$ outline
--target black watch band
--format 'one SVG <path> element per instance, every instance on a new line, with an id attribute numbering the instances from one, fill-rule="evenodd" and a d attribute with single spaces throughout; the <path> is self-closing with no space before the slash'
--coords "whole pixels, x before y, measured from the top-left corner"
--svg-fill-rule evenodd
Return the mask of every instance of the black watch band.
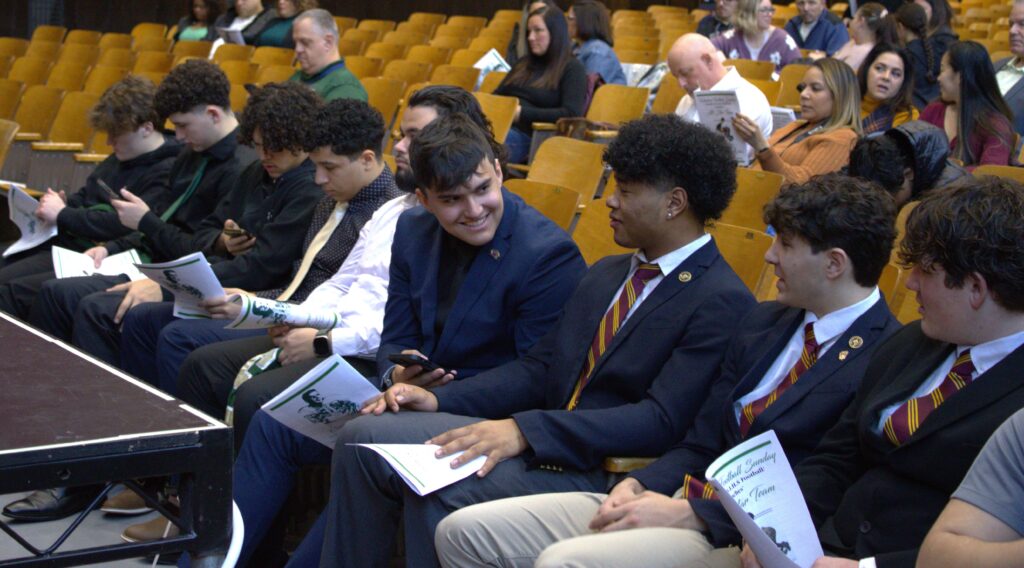
<path id="1" fill-rule="evenodd" d="M 313 341 L 314 352 L 316 356 L 323 358 L 330 356 L 333 351 L 330 330 L 318 332 Z"/>

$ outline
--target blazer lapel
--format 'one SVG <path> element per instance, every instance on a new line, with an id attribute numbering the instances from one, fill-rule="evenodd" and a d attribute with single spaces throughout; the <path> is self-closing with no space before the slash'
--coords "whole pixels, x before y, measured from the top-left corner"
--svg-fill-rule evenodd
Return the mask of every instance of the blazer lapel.
<path id="1" fill-rule="evenodd" d="M 411 283 L 420 282 L 419 292 L 422 317 L 420 322 L 421 326 L 421 337 L 426 338 L 434 337 L 434 328 L 437 310 L 437 281 L 442 245 L 443 229 L 437 224 L 424 245 L 424 257 L 430 260 L 425 263 L 410 262 L 411 274 Z M 437 344 L 435 339 L 434 346 L 424 345 L 426 355 L 431 358 L 436 358 L 436 350 Z"/>

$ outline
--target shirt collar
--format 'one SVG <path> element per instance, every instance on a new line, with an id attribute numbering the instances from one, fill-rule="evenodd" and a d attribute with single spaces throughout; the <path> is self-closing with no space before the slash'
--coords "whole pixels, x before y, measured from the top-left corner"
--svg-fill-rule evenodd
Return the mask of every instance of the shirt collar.
<path id="1" fill-rule="evenodd" d="M 956 350 L 957 357 L 967 349 L 971 349 L 971 359 L 975 369 L 974 377 L 976 378 L 990 369 L 1019 347 L 1024 344 L 1024 331 L 972 346 L 958 346 Z"/>
<path id="2" fill-rule="evenodd" d="M 855 321 L 865 313 L 882 298 L 877 285 L 868 296 L 860 301 L 838 310 L 831 312 L 820 319 L 809 310 L 805 310 L 804 324 L 813 323 L 814 335 L 818 344 L 823 345 L 839 336 L 852 326 Z"/>
<path id="3" fill-rule="evenodd" d="M 649 260 L 643 252 L 639 250 L 634 254 L 633 263 L 634 268 L 641 263 L 657 263 L 663 277 L 671 273 L 690 256 L 699 249 L 711 241 L 711 236 L 705 233 L 700 237 L 683 246 L 663 255 L 657 259 Z"/>
<path id="4" fill-rule="evenodd" d="M 238 145 L 238 134 L 239 128 L 237 127 L 217 142 L 205 150 L 201 153 L 217 161 L 223 161 L 231 157 L 234 153 Z"/>
<path id="5" fill-rule="evenodd" d="M 297 177 L 307 176 L 315 170 L 315 166 L 311 160 L 307 158 L 304 162 L 279 176 L 274 182 L 273 186 L 278 187 L 283 184 L 288 182 Z M 270 174 L 264 174 L 268 176 Z"/>

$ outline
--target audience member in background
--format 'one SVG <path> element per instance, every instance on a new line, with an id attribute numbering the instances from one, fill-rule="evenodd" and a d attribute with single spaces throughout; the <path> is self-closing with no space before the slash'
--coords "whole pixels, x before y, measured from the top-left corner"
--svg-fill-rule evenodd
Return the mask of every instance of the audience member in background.
<path id="1" fill-rule="evenodd" d="M 531 13 L 546 6 L 556 9 L 560 9 L 554 0 L 542 0 L 538 1 L 528 0 L 522 5 L 522 15 L 520 21 L 516 23 L 505 56 L 506 62 L 511 66 L 515 66 L 519 59 L 525 56 L 529 53 L 529 43 L 527 37 L 528 32 L 527 27 L 527 22 Z"/>
<path id="2" fill-rule="evenodd" d="M 785 30 L 794 40 L 800 49 L 824 52 L 826 56 L 830 57 L 850 39 L 846 27 L 841 18 L 829 11 L 825 0 L 796 0 L 795 4 L 798 10 L 798 15 L 789 20 L 785 25 Z"/>
<path id="3" fill-rule="evenodd" d="M 567 23 L 560 9 L 545 6 L 531 13 L 527 21 L 529 52 L 519 60 L 495 91 L 495 94 L 516 97 L 519 101 L 512 127 L 505 142 L 509 155 L 509 162 L 524 163 L 528 157 L 534 122 L 554 122 L 563 117 L 583 117 L 587 90 L 586 71 L 581 63 L 572 55 Z"/>
<path id="4" fill-rule="evenodd" d="M 1024 136 L 1024 79 L 1024 35 L 1024 0 L 1014 0 L 1009 17 L 1010 21 L 1009 35 L 1011 56 L 995 62 L 996 76 L 997 82 L 1004 99 L 1010 108 L 1014 109 L 1015 119 L 1014 125 L 1017 133 Z"/>
<path id="5" fill-rule="evenodd" d="M 949 148 L 948 141 L 942 129 L 926 122 L 914 120 L 888 130 L 881 136 L 860 138 L 851 152 L 848 174 L 876 182 L 892 195 L 899 208 L 908 202 L 920 199 L 931 189 L 945 187 L 971 174 L 948 158 Z"/>
<path id="6" fill-rule="evenodd" d="M 342 98 L 350 98 L 367 102 L 367 93 L 357 78 L 347 70 L 338 50 L 339 30 L 332 14 L 326 10 L 317 8 L 304 11 L 295 18 L 292 27 L 292 34 L 295 46 L 296 58 L 300 68 L 288 81 L 300 82 L 312 88 L 326 101 Z"/>
<path id="7" fill-rule="evenodd" d="M 770 105 L 762 91 L 739 75 L 734 67 L 723 65 L 712 42 L 702 35 L 693 33 L 683 35 L 674 43 L 667 56 L 668 69 L 687 93 L 680 101 L 675 112 L 685 120 L 699 123 L 700 119 L 694 99 L 694 93 L 702 91 L 736 91 L 740 112 L 755 122 L 765 138 L 771 135 L 773 124 Z M 740 165 L 749 165 L 754 158 L 752 149 L 748 149 L 747 155 Z"/>
<path id="8" fill-rule="evenodd" d="M 915 4 L 921 6 L 925 11 L 928 21 L 927 39 L 931 46 L 936 61 L 940 61 L 942 57 L 953 43 L 959 39 L 958 35 L 952 31 L 952 21 L 954 14 L 948 0 L 914 0 Z"/>
<path id="9" fill-rule="evenodd" d="M 267 46 L 293 48 L 295 44 L 292 35 L 292 26 L 296 16 L 305 11 L 319 7 L 317 0 L 277 0 L 276 17 L 270 21 L 253 42 L 254 46 Z"/>
<path id="10" fill-rule="evenodd" d="M 729 59 L 747 59 L 773 62 L 777 71 L 786 65 L 800 59 L 801 55 L 796 42 L 784 31 L 773 26 L 771 22 L 775 9 L 770 0 L 738 0 L 738 7 L 733 20 L 734 27 L 719 34 L 711 39 L 717 49 Z"/>
<path id="11" fill-rule="evenodd" d="M 938 77 L 942 54 L 937 54 L 934 42 L 927 37 L 928 16 L 920 5 L 908 2 L 902 5 L 895 14 L 900 40 L 910 55 L 914 81 L 912 92 L 912 100 L 916 108 L 922 109 L 939 96 Z"/>
<path id="12" fill-rule="evenodd" d="M 1024 358 L 1024 216 L 1024 187 L 1016 182 L 991 176 L 927 195 L 909 215 L 900 250 L 900 260 L 910 268 L 907 287 L 919 300 L 921 320 L 905 326 L 875 351 L 856 396 L 835 427 L 825 433 L 814 454 L 793 468 L 825 553 L 832 557 L 820 559 L 818 566 L 841 567 L 874 566 L 914 566 L 924 538 L 980 452 L 982 443 L 1008 418 L 1024 406 L 1024 381 L 1019 380 Z M 990 496 L 1019 511 L 1019 505 L 994 480 L 990 480 Z M 749 548 L 743 549 L 748 568 L 758 564 Z"/>
<path id="13" fill-rule="evenodd" d="M 1024 509 L 1018 505 L 1024 501 L 1024 409 L 1017 412 L 1003 423 L 989 439 L 926 538 L 919 556 L 919 565 L 931 568 L 952 568 L 964 566 L 975 568 L 995 568 L 1018 565 L 1024 557 Z"/>
<path id="14" fill-rule="evenodd" d="M 23 319 L 27 318 L 33 302 L 43 282 L 55 277 L 51 246 L 58 246 L 82 252 L 104 242 L 126 235 L 132 231 L 121 224 L 100 181 L 115 189 L 128 188 L 161 214 L 172 201 L 169 178 L 170 170 L 183 147 L 172 138 L 166 137 L 158 128 L 163 124 L 153 106 L 153 98 L 157 89 L 148 79 L 131 75 L 107 89 L 89 115 L 90 124 L 98 131 L 105 132 L 113 153 L 100 163 L 88 177 L 83 187 L 69 196 L 49 190 L 42 196 L 35 216 L 44 221 L 56 224 L 60 231 L 57 237 L 43 244 L 0 261 L 0 309 Z"/>
<path id="15" fill-rule="evenodd" d="M 849 24 L 850 40 L 835 53 L 833 57 L 848 64 L 857 72 L 860 68 L 867 54 L 873 49 L 876 44 L 885 43 L 896 44 L 899 40 L 894 17 L 888 13 L 885 7 L 878 3 L 870 2 L 860 7 Z"/>
<path id="16" fill-rule="evenodd" d="M 599 74 L 604 82 L 625 85 L 626 79 L 620 61 L 612 48 L 613 42 L 607 6 L 596 0 L 577 0 L 569 9 L 567 17 L 570 36 L 576 41 L 575 54 L 588 74 Z"/>
<path id="17" fill-rule="evenodd" d="M 918 118 L 918 112 L 912 101 L 913 70 L 909 63 L 909 54 L 903 49 L 890 43 L 879 43 L 868 54 L 864 66 L 858 71 L 858 83 L 862 97 L 861 104 L 862 133 L 866 135 L 885 130 Z"/>
<path id="18" fill-rule="evenodd" d="M 955 42 L 943 57 L 938 81 L 940 86 L 940 99 L 928 105 L 921 114 L 921 119 L 943 128 L 949 140 L 952 157 L 959 160 L 969 169 L 982 164 L 1009 165 L 1012 161 L 1016 137 L 1013 127 L 1013 114 L 1000 93 L 988 52 L 981 44 L 971 41 Z"/>
<path id="19" fill-rule="evenodd" d="M 760 169 L 781 174 L 790 182 L 801 183 L 816 175 L 837 171 L 847 163 L 850 151 L 861 131 L 859 87 L 852 69 L 844 63 L 828 58 L 815 61 L 799 86 L 801 118 L 775 132 L 766 140 L 757 124 L 749 117 L 739 113 L 733 120 L 734 129 L 739 136 L 752 146 Z"/>
<path id="20" fill-rule="evenodd" d="M 698 25 L 696 32 L 709 38 L 719 33 L 723 32 L 732 28 L 733 26 L 732 20 L 736 12 L 739 0 L 716 0 L 714 4 L 714 8 L 712 12 L 701 19 Z"/>
<path id="21" fill-rule="evenodd" d="M 234 0 L 234 4 L 214 22 L 214 28 L 221 28 L 240 32 L 246 44 L 251 45 L 268 24 L 276 15 L 276 10 L 266 10 L 263 5 L 262 0 Z M 211 53 L 224 43 L 224 39 L 216 39 L 213 45 Z"/>
<path id="22" fill-rule="evenodd" d="M 780 276 L 778 301 L 761 303 L 743 319 L 729 343 L 720 372 L 693 425 L 665 455 L 617 483 L 609 493 L 558 493 L 499 500 L 463 508 L 448 516 L 437 528 L 435 539 L 441 564 L 446 567 L 532 565 L 538 568 L 568 567 L 609 568 L 630 566 L 659 567 L 721 566 L 738 562 L 740 535 L 704 478 L 706 467 L 719 455 L 744 440 L 774 430 L 791 464 L 797 464 L 812 453 L 823 432 L 834 425 L 853 398 L 874 350 L 899 327 L 876 286 L 891 253 L 896 213 L 890 197 L 872 184 L 835 173 L 785 188 L 765 209 L 765 219 L 779 234 L 764 258 Z"/>
<path id="23" fill-rule="evenodd" d="M 220 16 L 224 9 L 223 0 L 192 0 L 190 14 L 178 21 L 175 41 L 213 41 L 217 39 L 218 35 L 213 24 Z"/>

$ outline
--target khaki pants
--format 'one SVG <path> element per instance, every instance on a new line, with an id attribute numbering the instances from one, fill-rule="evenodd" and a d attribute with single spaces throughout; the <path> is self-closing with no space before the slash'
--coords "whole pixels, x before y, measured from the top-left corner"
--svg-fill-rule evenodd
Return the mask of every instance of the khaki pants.
<path id="1" fill-rule="evenodd" d="M 735 568 L 740 566 L 738 548 L 714 549 L 702 534 L 694 530 L 666 528 L 644 528 L 595 534 L 587 527 L 606 495 L 594 493 L 552 493 L 498 500 L 471 506 L 452 513 L 441 522 L 435 534 L 436 550 L 442 565 L 448 567 L 492 566 L 499 567 L 578 567 L 597 568 L 625 566 Z"/>

